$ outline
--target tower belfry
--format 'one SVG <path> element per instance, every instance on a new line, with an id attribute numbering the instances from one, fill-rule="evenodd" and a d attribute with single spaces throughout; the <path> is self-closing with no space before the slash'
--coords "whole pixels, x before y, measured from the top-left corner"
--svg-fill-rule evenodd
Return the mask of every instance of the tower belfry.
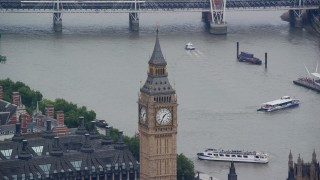
<path id="1" fill-rule="evenodd" d="M 148 63 L 149 64 L 148 71 L 148 76 L 145 84 L 141 87 L 138 99 L 138 121 L 140 137 L 140 180 L 153 180 L 157 179 L 170 180 L 176 180 L 177 178 L 176 156 L 177 116 L 177 100 L 175 91 L 170 84 L 166 67 L 167 63 L 164 58 L 161 49 L 157 30 L 155 46 L 151 57 Z"/>

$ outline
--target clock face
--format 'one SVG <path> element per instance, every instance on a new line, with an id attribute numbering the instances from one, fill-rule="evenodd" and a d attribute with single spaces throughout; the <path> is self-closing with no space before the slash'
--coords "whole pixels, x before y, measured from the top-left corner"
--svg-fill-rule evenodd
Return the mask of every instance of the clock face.
<path id="1" fill-rule="evenodd" d="M 146 121 L 146 115 L 147 117 L 146 112 L 146 108 L 145 107 L 141 107 L 140 112 L 140 118 L 141 122 L 145 123 Z"/>
<path id="2" fill-rule="evenodd" d="M 168 109 L 164 108 L 163 108 L 159 110 L 156 115 L 156 120 L 158 123 L 158 124 L 162 125 L 166 125 L 170 123 L 172 119 L 172 117 L 171 113 Z"/>

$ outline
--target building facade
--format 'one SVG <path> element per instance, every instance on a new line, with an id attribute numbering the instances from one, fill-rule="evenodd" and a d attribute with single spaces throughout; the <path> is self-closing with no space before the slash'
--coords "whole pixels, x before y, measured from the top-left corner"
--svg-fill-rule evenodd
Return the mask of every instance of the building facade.
<path id="1" fill-rule="evenodd" d="M 0 180 L 41 179 L 86 180 L 135 180 L 139 179 L 139 164 L 135 159 L 124 143 L 122 132 L 119 133 L 119 138 L 118 142 L 113 142 L 110 135 L 110 129 L 106 126 L 104 139 L 99 137 L 94 129 L 89 132 L 83 129 L 83 118 L 80 118 L 81 123 L 76 134 L 69 134 L 59 137 L 54 134 L 52 129 L 50 120 L 47 121 L 47 130 L 37 137 L 29 137 L 21 133 L 21 123 L 16 123 L 16 132 L 11 140 L 0 142 Z"/>
<path id="2" fill-rule="evenodd" d="M 177 99 L 175 91 L 170 84 L 166 67 L 167 63 L 164 58 L 161 49 L 158 36 L 158 30 L 157 30 L 155 46 L 154 47 L 153 53 L 148 63 L 149 64 L 148 71 L 148 76 L 145 84 L 141 87 L 138 99 L 138 124 L 140 136 L 140 176 L 141 180 L 177 180 L 177 154 L 176 150 L 177 142 Z"/>
<path id="3" fill-rule="evenodd" d="M 320 169 L 319 162 L 317 162 L 315 150 L 314 150 L 312 155 L 312 159 L 310 163 L 304 163 L 303 159 L 300 157 L 300 153 L 299 155 L 296 163 L 293 162 L 293 158 L 290 150 L 288 165 L 288 176 L 287 180 L 320 180 L 319 178 L 320 176 Z"/>

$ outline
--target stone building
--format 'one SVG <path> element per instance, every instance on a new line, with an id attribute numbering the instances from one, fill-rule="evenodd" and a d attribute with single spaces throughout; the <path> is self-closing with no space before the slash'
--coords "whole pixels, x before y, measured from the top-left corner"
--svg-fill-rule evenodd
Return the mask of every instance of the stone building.
<path id="1" fill-rule="evenodd" d="M 29 138 L 21 133 L 21 123 L 15 124 L 16 132 L 11 140 L 0 142 L 0 179 L 6 180 L 17 179 L 70 179 L 93 180 L 134 180 L 139 178 L 139 164 L 135 159 L 124 143 L 122 132 L 119 133 L 119 138 L 118 142 L 113 142 L 110 136 L 110 131 L 108 126 L 105 130 L 105 137 L 101 139 L 100 136 L 97 136 L 94 128 L 89 132 L 83 129 L 83 118 L 80 118 L 81 123 L 75 134 L 70 134 L 58 137 L 53 133 L 50 120 L 47 121 L 47 130 L 38 137 Z"/>
<path id="2" fill-rule="evenodd" d="M 154 47 L 153 53 L 148 63 L 149 64 L 148 75 L 146 82 L 140 90 L 140 93 L 138 99 L 138 122 L 140 141 L 140 164 L 141 162 L 140 176 L 141 180 L 173 180 L 177 179 L 177 154 L 176 150 L 177 138 L 177 99 L 175 91 L 170 84 L 166 67 L 167 63 L 164 58 L 161 50 L 158 35 L 158 30 L 157 30 L 155 46 Z"/>
<path id="3" fill-rule="evenodd" d="M 49 104 L 45 106 L 45 115 L 39 110 L 38 105 L 33 115 L 30 115 L 27 111 L 21 100 L 21 96 L 19 92 L 12 92 L 12 103 L 3 100 L 4 95 L 2 86 L 0 86 L 0 140 L 9 139 L 14 135 L 15 131 L 15 124 L 20 122 L 21 126 L 21 134 L 32 133 L 37 133 L 45 131 L 47 127 L 45 121 L 50 120 L 51 122 L 51 126 L 53 129 L 55 134 L 60 135 L 67 134 L 71 132 L 64 124 L 64 111 L 56 111 L 56 120 L 54 117 L 54 106 Z"/>
<path id="4" fill-rule="evenodd" d="M 315 150 L 314 150 L 312 155 L 312 159 L 310 163 L 304 163 L 303 159 L 300 157 L 300 153 L 299 155 L 296 163 L 293 162 L 293 159 L 291 151 L 290 150 L 288 165 L 288 176 L 287 180 L 319 180 L 320 174 L 320 169 L 319 162 L 317 162 Z"/>

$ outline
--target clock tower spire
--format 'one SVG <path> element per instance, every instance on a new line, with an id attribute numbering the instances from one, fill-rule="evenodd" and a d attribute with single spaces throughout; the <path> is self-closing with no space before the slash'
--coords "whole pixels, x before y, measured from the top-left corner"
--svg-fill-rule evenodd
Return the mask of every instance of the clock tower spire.
<path id="1" fill-rule="evenodd" d="M 170 180 L 176 180 L 177 178 L 176 156 L 177 132 L 177 102 L 176 93 L 170 84 L 166 67 L 167 63 L 164 58 L 160 46 L 158 34 L 158 30 L 157 28 L 156 41 L 152 55 L 149 61 L 148 74 L 147 80 L 140 90 L 140 93 L 138 99 L 138 119 L 140 138 L 140 180 L 153 180 L 157 179 Z"/>

